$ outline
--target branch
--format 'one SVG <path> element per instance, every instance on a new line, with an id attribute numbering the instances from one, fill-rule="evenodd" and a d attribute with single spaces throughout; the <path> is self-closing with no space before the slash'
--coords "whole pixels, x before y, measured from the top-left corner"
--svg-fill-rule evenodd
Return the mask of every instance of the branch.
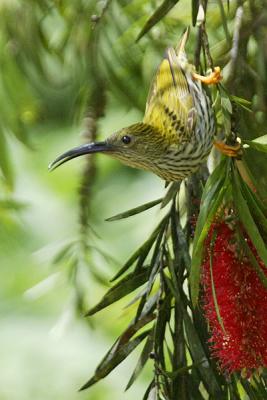
<path id="1" fill-rule="evenodd" d="M 236 11 L 235 17 L 234 30 L 233 36 L 232 47 L 230 53 L 231 61 L 230 59 L 229 75 L 227 79 L 228 86 L 229 84 L 230 86 L 233 81 L 236 74 L 238 63 L 239 55 L 239 51 L 240 35 L 242 24 L 244 13 L 244 11 L 243 6 L 239 6 Z"/>

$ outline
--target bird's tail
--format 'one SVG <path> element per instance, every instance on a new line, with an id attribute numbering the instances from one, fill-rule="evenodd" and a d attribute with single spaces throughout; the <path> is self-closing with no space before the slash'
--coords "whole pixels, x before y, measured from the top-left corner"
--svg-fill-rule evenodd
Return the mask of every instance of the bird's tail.
<path id="1" fill-rule="evenodd" d="M 188 26 L 183 33 L 181 38 L 175 50 L 177 57 L 182 60 L 186 60 L 187 59 L 185 51 L 185 46 L 189 36 L 190 31 L 190 27 Z"/>

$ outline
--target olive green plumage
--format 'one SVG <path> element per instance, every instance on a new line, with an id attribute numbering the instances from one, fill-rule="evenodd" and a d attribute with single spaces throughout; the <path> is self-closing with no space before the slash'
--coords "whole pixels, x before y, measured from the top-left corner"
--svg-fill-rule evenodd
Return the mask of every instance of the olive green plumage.
<path id="1" fill-rule="evenodd" d="M 147 102 L 143 121 L 124 128 L 113 134 L 103 142 L 84 145 L 65 153 L 59 157 L 51 164 L 53 168 L 79 155 L 97 152 L 102 152 L 132 167 L 148 170 L 153 172 L 165 180 L 170 181 L 180 180 L 188 176 L 199 168 L 211 150 L 215 128 L 213 111 L 208 97 L 200 82 L 193 79 L 194 67 L 188 63 L 184 49 L 188 34 L 187 30 L 182 37 L 177 49 L 169 48 L 159 66 L 152 83 Z"/>

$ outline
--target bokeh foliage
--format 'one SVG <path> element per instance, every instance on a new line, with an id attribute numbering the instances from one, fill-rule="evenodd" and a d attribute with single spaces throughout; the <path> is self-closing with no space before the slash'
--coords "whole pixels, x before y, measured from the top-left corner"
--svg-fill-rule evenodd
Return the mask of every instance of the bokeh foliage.
<path id="1" fill-rule="evenodd" d="M 150 79 L 165 48 L 171 43 L 177 42 L 181 31 L 189 24 L 196 19 L 199 1 L 192 1 L 191 7 L 182 1 L 164 1 L 165 7 L 156 8 L 150 1 L 116 2 L 78 1 L 74 4 L 70 1 L 19 1 L 1 2 L 1 15 L 3 23 L 1 29 L 1 138 L 3 153 L 1 159 L 1 167 L 4 178 L 11 184 L 11 164 L 6 146 L 6 135 L 12 133 L 25 144 L 30 145 L 27 128 L 36 123 L 52 119 L 61 120 L 73 120 L 74 116 L 82 118 L 86 112 L 90 98 L 98 79 L 103 82 L 106 90 L 112 94 L 112 99 L 143 110 Z M 245 122 L 241 130 L 252 138 L 264 132 L 266 108 L 266 5 L 265 0 L 230 2 L 220 0 L 209 2 L 207 16 L 207 26 L 214 63 L 223 66 L 226 84 L 231 88 L 231 93 L 251 101 L 255 119 L 245 114 Z M 231 50 L 236 21 L 235 17 L 238 4 L 243 6 L 243 12 L 240 30 L 240 47 L 237 55 Z M 138 36 L 147 22 L 149 16 L 154 17 L 153 24 L 157 25 L 137 42 Z M 196 28 L 192 32 L 189 46 L 192 62 L 196 39 Z M 257 123 L 256 127 L 247 125 L 253 123 Z M 165 18 L 165 11 L 171 10 Z"/>
<path id="2" fill-rule="evenodd" d="M 196 0 L 133 1 L 53 0 L 14 0 L 0 2 L 2 26 L 0 30 L 1 56 L 0 97 L 1 101 L 0 144 L 1 194 L 0 215 L 4 223 L 8 220 L 11 211 L 19 212 L 24 205 L 14 199 L 12 192 L 16 186 L 10 142 L 14 137 L 31 151 L 40 138 L 32 133 L 36 126 L 52 123 L 75 123 L 83 127 L 85 140 L 94 140 L 98 134 L 98 123 L 105 119 L 105 110 L 112 106 L 143 111 L 150 80 L 166 46 L 176 43 L 185 26 L 193 25 L 188 46 L 189 59 L 204 71 L 213 64 L 223 67 L 224 87 L 212 94 L 216 109 L 219 136 L 231 136 L 231 128 L 243 139 L 251 140 L 266 133 L 267 115 L 267 5 L 265 0 L 247 1 L 204 1 Z M 140 360 L 129 384 L 136 378 L 146 361 L 159 354 L 164 358 L 164 335 L 172 338 L 172 347 L 166 349 L 170 353 L 168 362 L 154 360 L 154 376 L 146 395 L 150 393 L 172 399 L 179 392 L 183 399 L 211 398 L 256 399 L 259 393 L 266 395 L 265 383 L 259 380 L 250 384 L 241 377 L 234 377 L 228 380 L 218 374 L 214 361 L 210 360 L 206 343 L 207 333 L 200 313 L 193 310 L 182 282 L 188 275 L 189 264 L 187 242 L 190 236 L 188 223 L 183 230 L 178 219 L 180 210 L 175 202 L 177 186 L 167 199 L 169 210 L 152 235 L 125 265 L 124 272 L 137 260 L 136 269 L 113 288 L 101 307 L 91 310 L 90 314 L 131 292 L 147 281 L 146 291 L 139 294 L 140 301 L 135 318 L 100 365 L 88 386 L 106 375 L 133 350 L 142 340 L 146 341 Z M 67 272 L 75 292 L 75 305 L 80 315 L 88 308 L 88 299 L 89 269 L 97 281 L 103 281 L 103 277 L 92 266 L 92 236 L 90 208 L 97 169 L 93 159 L 88 158 L 82 172 L 79 194 L 79 233 L 54 258 L 54 266 L 68 265 Z M 264 153 L 250 150 L 244 153 L 244 158 L 253 174 L 263 202 L 267 200 L 267 170 Z M 197 176 L 188 184 L 187 195 L 200 199 L 206 173 Z M 199 6 L 207 7 L 205 25 Z M 166 248 L 170 233 L 173 252 Z M 166 260 L 170 255 L 169 272 L 164 271 Z M 88 281 L 86 285 L 76 278 L 80 274 Z M 208 37 L 210 54 L 205 46 L 205 33 Z M 179 274 L 172 268 L 175 263 L 181 266 Z M 198 210 L 191 209 L 191 217 Z M 183 347 L 178 348 L 182 337 Z M 192 362 L 200 359 L 200 365 Z M 185 246 L 181 252 L 176 249 Z M 155 388 L 161 389 L 154 393 Z"/>

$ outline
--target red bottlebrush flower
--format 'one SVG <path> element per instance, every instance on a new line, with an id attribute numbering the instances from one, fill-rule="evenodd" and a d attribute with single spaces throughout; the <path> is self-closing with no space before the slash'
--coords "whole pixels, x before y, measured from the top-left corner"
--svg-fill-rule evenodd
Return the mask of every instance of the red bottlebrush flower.
<path id="1" fill-rule="evenodd" d="M 240 246 L 235 231 L 224 222 L 212 225 L 206 244 L 207 246 L 206 254 L 202 268 L 203 300 L 203 307 L 206 319 L 209 325 L 211 336 L 209 341 L 212 355 L 217 358 L 222 371 L 229 373 L 245 370 L 248 375 L 260 367 L 267 367 L 267 290 L 263 285 L 251 263 L 240 251 Z M 256 257 L 261 268 L 267 277 L 267 269 L 258 258 L 251 242 L 247 238 L 247 242 Z"/>

